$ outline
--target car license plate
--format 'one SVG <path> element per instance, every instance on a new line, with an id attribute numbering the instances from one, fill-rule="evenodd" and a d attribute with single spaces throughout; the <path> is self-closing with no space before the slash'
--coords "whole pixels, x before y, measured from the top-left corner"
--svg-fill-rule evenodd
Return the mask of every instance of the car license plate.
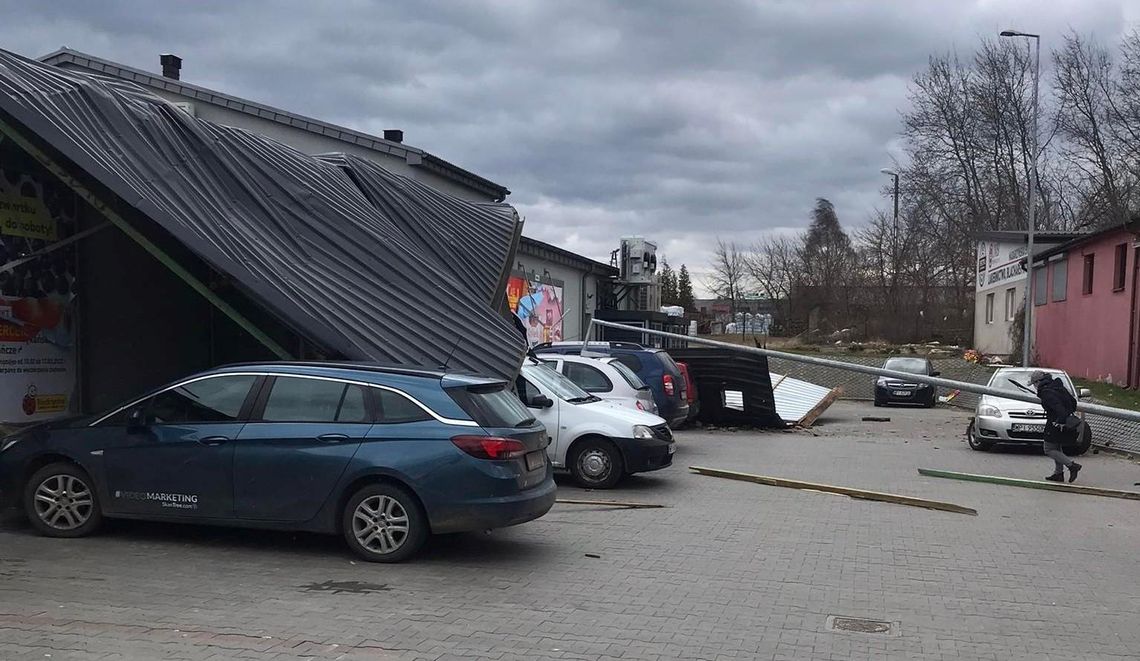
<path id="1" fill-rule="evenodd" d="M 1015 423 L 1011 425 L 1011 431 L 1015 432 L 1032 433 L 1044 433 L 1044 425 L 1030 424 L 1023 424 Z"/>
<path id="2" fill-rule="evenodd" d="M 893 391 L 893 396 L 908 396 L 910 395 L 910 391 L 902 390 L 897 390 Z"/>
<path id="3" fill-rule="evenodd" d="M 546 462 L 546 453 L 544 449 L 540 451 L 532 452 L 525 455 L 525 460 L 528 471 L 533 471 L 544 467 Z"/>

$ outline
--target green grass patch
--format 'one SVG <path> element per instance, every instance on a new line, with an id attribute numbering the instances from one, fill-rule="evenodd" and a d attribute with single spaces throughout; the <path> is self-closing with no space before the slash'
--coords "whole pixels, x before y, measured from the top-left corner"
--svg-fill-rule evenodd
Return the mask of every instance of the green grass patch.
<path id="1" fill-rule="evenodd" d="M 1126 389 L 1113 385 L 1100 382 L 1073 379 L 1078 388 L 1088 388 L 1093 394 L 1094 399 L 1108 406 L 1131 410 L 1140 410 L 1140 391 Z"/>

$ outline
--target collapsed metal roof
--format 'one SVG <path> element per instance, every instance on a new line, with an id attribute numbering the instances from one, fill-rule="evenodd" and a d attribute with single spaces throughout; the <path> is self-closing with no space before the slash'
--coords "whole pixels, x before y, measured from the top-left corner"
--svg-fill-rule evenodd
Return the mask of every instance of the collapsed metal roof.
<path id="1" fill-rule="evenodd" d="M 448 196 L 355 157 L 312 157 L 264 136 L 196 119 L 132 83 L 55 68 L 0 50 L 0 117 L 24 138 L 57 155 L 70 171 L 81 171 L 241 286 L 248 295 L 308 339 L 340 358 L 466 370 L 513 379 L 526 349 L 512 323 L 501 311 L 504 286 L 522 228 L 509 205 L 475 204 Z"/>

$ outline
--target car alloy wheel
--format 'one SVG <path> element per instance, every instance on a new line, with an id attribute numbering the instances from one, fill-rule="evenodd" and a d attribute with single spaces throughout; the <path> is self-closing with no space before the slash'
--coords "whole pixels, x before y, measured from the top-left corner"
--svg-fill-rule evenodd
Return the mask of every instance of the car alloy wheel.
<path id="1" fill-rule="evenodd" d="M 94 500 L 90 489 L 82 480 L 70 475 L 53 475 L 42 481 L 36 489 L 34 497 L 34 505 L 38 518 L 51 528 L 63 531 L 69 531 L 80 527 L 90 519 L 94 505 Z"/>
<path id="2" fill-rule="evenodd" d="M 418 501 L 406 488 L 390 483 L 376 483 L 363 486 L 349 498 L 342 513 L 342 527 L 344 538 L 351 549 L 364 560 L 375 562 L 399 562 L 415 554 L 424 545 L 429 533 L 429 522 Z"/>
<path id="3" fill-rule="evenodd" d="M 72 464 L 60 463 L 46 466 L 35 473 L 27 484 L 24 496 L 26 513 L 35 528 L 44 535 L 55 537 L 79 537 L 89 534 L 101 523 L 102 517 L 97 497 L 90 479 L 82 469 Z"/>
<path id="4" fill-rule="evenodd" d="M 357 506 L 353 516 L 353 534 L 363 548 L 378 554 L 389 554 L 398 550 L 408 540 L 409 526 L 409 517 L 403 507 L 396 499 L 386 495 L 377 495 L 363 499 Z"/>

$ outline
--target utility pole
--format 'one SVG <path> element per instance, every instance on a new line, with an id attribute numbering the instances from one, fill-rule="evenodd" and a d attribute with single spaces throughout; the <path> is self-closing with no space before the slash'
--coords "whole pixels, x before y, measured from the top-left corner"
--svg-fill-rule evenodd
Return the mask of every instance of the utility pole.
<path id="1" fill-rule="evenodd" d="M 1035 40 L 1036 48 L 1033 79 L 1034 83 L 1031 146 L 1031 171 L 1029 177 L 1027 248 L 1028 252 L 1026 257 L 1027 271 L 1025 290 L 1023 348 L 1022 367 L 1030 367 L 1032 335 L 1032 317 L 1034 301 L 1033 289 L 1035 276 L 1033 267 L 1036 212 L 1036 190 L 1038 147 L 1038 104 L 1040 64 L 1040 35 L 1010 30 L 1000 32 L 1000 37 L 1024 37 Z"/>

